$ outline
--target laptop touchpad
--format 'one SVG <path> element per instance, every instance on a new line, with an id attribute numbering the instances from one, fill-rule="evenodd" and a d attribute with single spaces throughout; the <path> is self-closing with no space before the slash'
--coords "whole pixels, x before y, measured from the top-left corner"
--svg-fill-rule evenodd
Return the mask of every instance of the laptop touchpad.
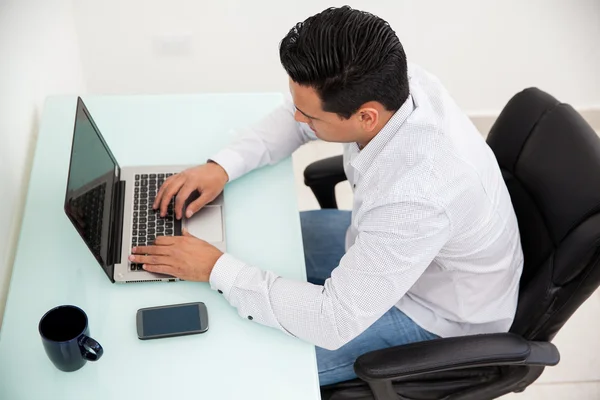
<path id="1" fill-rule="evenodd" d="M 191 218 L 185 221 L 185 227 L 190 233 L 192 235 L 208 242 L 223 242 L 222 215 L 222 207 L 219 205 L 206 205 Z"/>

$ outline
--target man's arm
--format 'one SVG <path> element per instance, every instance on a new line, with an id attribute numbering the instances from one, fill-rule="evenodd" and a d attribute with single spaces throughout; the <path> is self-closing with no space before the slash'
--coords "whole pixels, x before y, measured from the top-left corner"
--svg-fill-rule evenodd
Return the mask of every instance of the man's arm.
<path id="1" fill-rule="evenodd" d="M 288 156 L 301 145 L 316 137 L 306 124 L 299 123 L 294 119 L 295 107 L 287 98 L 283 105 L 273 111 L 257 123 L 241 131 L 236 141 L 210 159 L 208 163 L 194 167 L 168 178 L 160 188 L 152 205 L 154 209 L 160 209 L 160 215 L 164 216 L 173 196 L 176 196 L 175 207 L 175 214 L 178 219 L 182 218 L 184 205 L 193 191 L 198 191 L 201 195 L 187 207 L 186 214 L 188 218 L 219 195 L 222 191 L 226 183 L 256 168 L 269 164 L 273 164 Z"/>
<path id="2" fill-rule="evenodd" d="M 295 108 L 292 102 L 287 97 L 283 105 L 279 107 L 255 124 L 240 131 L 234 142 L 210 159 L 224 168 L 231 181 L 254 169 L 270 164 L 274 164 L 293 153 L 299 147 L 309 141 L 317 138 L 306 124 L 297 122 L 294 118 Z"/>
<path id="3" fill-rule="evenodd" d="M 394 305 L 416 281 L 438 253 L 449 237 L 450 223 L 442 208 L 422 200 L 406 199 L 390 205 L 379 207 L 369 212 L 360 223 L 360 230 L 355 243 L 344 256 L 330 278 L 322 286 L 282 278 L 273 273 L 250 266 L 225 253 L 218 261 L 209 276 L 212 289 L 220 291 L 241 316 L 268 326 L 279 328 L 285 332 L 327 349 L 336 349 L 347 343 L 364 331 Z"/>

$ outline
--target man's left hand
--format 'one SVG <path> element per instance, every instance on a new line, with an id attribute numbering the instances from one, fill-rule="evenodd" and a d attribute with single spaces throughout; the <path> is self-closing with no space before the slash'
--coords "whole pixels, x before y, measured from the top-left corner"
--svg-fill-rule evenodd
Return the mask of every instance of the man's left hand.
<path id="1" fill-rule="evenodd" d="M 132 248 L 132 255 L 128 258 L 131 262 L 143 264 L 144 270 L 151 272 L 171 275 L 187 281 L 191 281 L 208 282 L 210 275 L 215 264 L 223 253 L 215 247 L 204 241 L 193 236 L 184 230 L 183 236 L 173 237 L 157 237 L 153 246 L 141 246 Z"/>

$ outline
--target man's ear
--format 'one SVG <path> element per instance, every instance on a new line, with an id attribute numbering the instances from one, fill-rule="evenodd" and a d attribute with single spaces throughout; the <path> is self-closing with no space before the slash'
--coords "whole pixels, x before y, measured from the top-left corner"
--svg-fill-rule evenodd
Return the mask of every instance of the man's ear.
<path id="1" fill-rule="evenodd" d="M 366 104 L 357 111 L 356 115 L 360 124 L 365 132 L 372 132 L 376 128 L 379 121 L 379 116 L 380 118 L 379 112 L 376 108 L 369 105 L 370 104 Z"/>

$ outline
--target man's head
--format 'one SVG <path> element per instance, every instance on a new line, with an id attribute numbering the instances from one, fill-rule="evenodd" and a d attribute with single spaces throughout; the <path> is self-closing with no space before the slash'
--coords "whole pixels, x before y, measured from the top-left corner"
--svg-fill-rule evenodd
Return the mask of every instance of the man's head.
<path id="1" fill-rule="evenodd" d="M 386 21 L 371 14 L 346 7 L 328 9 L 294 26 L 282 41 L 280 47 L 280 60 L 290 79 L 290 89 L 297 110 L 295 116 L 298 121 L 308 123 L 322 140 L 340 142 L 361 142 L 377 133 L 407 98 L 409 93 L 405 52 L 397 36 Z"/>

